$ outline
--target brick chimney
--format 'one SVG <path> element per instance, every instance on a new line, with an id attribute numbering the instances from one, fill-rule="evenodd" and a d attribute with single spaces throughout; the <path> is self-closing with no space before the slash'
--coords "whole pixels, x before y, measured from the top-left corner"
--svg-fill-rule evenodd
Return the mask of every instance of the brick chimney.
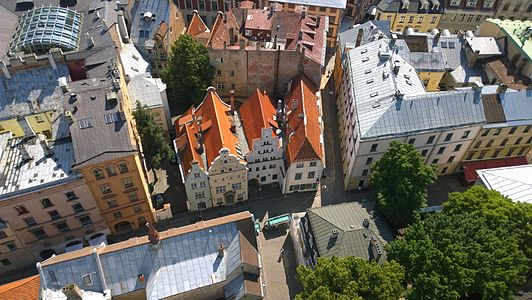
<path id="1" fill-rule="evenodd" d="M 152 245 L 156 245 L 159 244 L 160 240 L 158 231 L 156 230 L 154 226 L 153 226 L 148 222 L 147 221 L 146 226 L 148 229 L 148 236 L 149 240 Z"/>
<path id="2" fill-rule="evenodd" d="M 234 94 L 234 90 L 231 90 L 230 93 L 230 114 L 233 115 L 235 110 L 235 103 Z"/>

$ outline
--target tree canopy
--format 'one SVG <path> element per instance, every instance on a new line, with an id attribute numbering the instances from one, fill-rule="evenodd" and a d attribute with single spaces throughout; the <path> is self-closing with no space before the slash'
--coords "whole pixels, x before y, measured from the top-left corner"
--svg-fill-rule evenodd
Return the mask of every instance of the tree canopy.
<path id="1" fill-rule="evenodd" d="M 413 145 L 393 141 L 390 145 L 387 151 L 380 160 L 373 164 L 370 181 L 375 191 L 377 203 L 379 209 L 390 223 L 397 227 L 402 227 L 414 222 L 414 212 L 420 208 L 426 206 L 427 200 L 427 185 L 434 182 L 437 179 L 433 168 L 425 165 L 423 158 Z"/>
<path id="2" fill-rule="evenodd" d="M 404 278 L 404 268 L 396 262 L 392 261 L 379 264 L 375 262 L 369 262 L 359 258 L 354 257 L 340 258 L 332 257 L 334 258 L 319 258 L 316 266 L 314 270 L 304 266 L 297 267 L 297 278 L 303 287 L 303 292 L 296 296 L 296 300 L 308 299 L 316 300 L 339 299 L 351 300 L 356 299 L 398 299 L 404 290 L 403 284 Z"/>
<path id="3" fill-rule="evenodd" d="M 443 203 L 445 213 L 450 214 L 456 214 L 477 212 L 486 218 L 488 226 L 493 229 L 502 228 L 506 228 L 510 233 L 515 235 L 519 241 L 521 250 L 525 251 L 527 257 L 532 259 L 532 205 L 525 203 L 515 202 L 495 191 L 489 190 L 482 186 L 475 186 L 464 192 L 458 192 L 450 193 L 448 201 Z"/>
<path id="4" fill-rule="evenodd" d="M 509 299 L 525 280 L 529 261 L 519 247 L 517 239 L 503 228 L 493 229 L 489 227 L 485 216 L 478 213 L 455 214 L 437 213 L 417 222 L 408 228 L 404 239 L 394 241 L 387 245 L 388 258 L 396 260 L 405 267 L 407 281 L 414 285 L 409 291 L 408 299 Z"/>
<path id="5" fill-rule="evenodd" d="M 196 41 L 189 34 L 182 34 L 172 46 L 172 50 L 165 68 L 162 74 L 162 78 L 168 86 L 169 95 L 171 102 L 177 111 L 181 112 L 187 109 L 193 104 L 198 104 L 202 100 L 207 88 L 211 85 L 214 78 L 215 69 L 210 65 L 208 53 L 206 47 Z"/>
<path id="6" fill-rule="evenodd" d="M 137 130 L 141 139 L 142 145 L 147 167 L 151 169 L 153 168 L 157 169 L 161 167 L 163 163 L 171 159 L 173 152 L 164 136 L 163 130 L 156 122 L 153 113 L 148 110 L 146 106 L 142 106 L 138 101 L 133 115 L 136 123 Z"/>

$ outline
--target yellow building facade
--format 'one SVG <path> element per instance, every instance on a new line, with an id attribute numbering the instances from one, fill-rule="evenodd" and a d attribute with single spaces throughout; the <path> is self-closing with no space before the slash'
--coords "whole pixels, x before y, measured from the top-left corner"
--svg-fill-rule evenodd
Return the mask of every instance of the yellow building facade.
<path id="1" fill-rule="evenodd" d="M 445 72 L 417 72 L 418 75 L 420 79 L 423 83 L 426 91 L 431 92 L 439 91 L 439 84 L 445 74 Z"/>
<path id="2" fill-rule="evenodd" d="M 24 120 L 31 128 L 35 134 L 40 133 L 44 134 L 47 138 L 51 137 L 52 126 L 53 120 L 53 112 L 49 111 L 49 112 L 38 113 L 26 116 L 21 116 Z M 7 132 L 11 132 L 14 137 L 21 137 L 26 136 L 20 120 L 15 117 L 11 118 L 0 121 L 0 134 Z"/>
<path id="3" fill-rule="evenodd" d="M 433 1 L 424 3 L 420 1 L 397 0 L 393 1 L 389 1 L 381 0 L 376 7 L 376 12 L 375 19 L 377 20 L 390 21 L 390 26 L 392 31 L 403 31 L 410 27 L 416 32 L 428 32 L 439 27 L 438 26 L 443 12 L 443 6 L 437 1 Z"/>

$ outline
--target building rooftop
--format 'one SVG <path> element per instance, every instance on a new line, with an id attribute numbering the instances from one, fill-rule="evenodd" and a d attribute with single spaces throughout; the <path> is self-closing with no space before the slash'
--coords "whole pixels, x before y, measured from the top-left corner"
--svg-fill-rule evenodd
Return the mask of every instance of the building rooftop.
<path id="1" fill-rule="evenodd" d="M 167 0 L 140 0 L 135 3 L 131 12 L 131 23 L 130 36 L 131 40 L 134 44 L 146 49 L 153 48 L 154 44 L 152 40 L 162 22 L 169 23 L 169 13 L 170 5 Z"/>
<path id="2" fill-rule="evenodd" d="M 276 110 L 269 95 L 264 91 L 257 90 L 240 106 L 239 113 L 242 121 L 245 134 L 250 150 L 253 150 L 253 140 L 262 138 L 262 129 L 271 127 L 274 135 L 276 134 L 275 132 L 278 128 L 278 124 L 276 120 Z"/>
<path id="3" fill-rule="evenodd" d="M 47 66 L 18 71 L 10 71 L 11 78 L 7 78 L 4 74 L 0 75 L 0 119 L 15 116 L 20 116 L 32 114 L 38 112 L 50 111 L 55 110 L 61 106 L 62 93 L 59 84 L 58 79 L 62 77 L 69 77 L 69 72 L 66 64 L 57 64 L 55 70 L 51 65 Z"/>
<path id="4" fill-rule="evenodd" d="M 358 46 L 366 44 L 374 41 L 384 37 L 391 38 L 390 29 L 390 21 L 384 21 L 372 20 L 364 23 L 355 25 L 350 29 L 343 32 L 339 33 L 339 44 L 342 54 L 347 44 L 347 48 L 355 48 L 360 29 L 362 34 L 362 35 Z"/>
<path id="5" fill-rule="evenodd" d="M 44 54 L 53 48 L 59 48 L 65 51 L 70 51 L 77 50 L 80 37 L 81 21 L 81 14 L 73 10 L 67 8 L 54 6 L 44 6 L 30 10 L 20 17 L 10 47 L 10 53 L 14 54 L 20 51 L 28 53 Z"/>
<path id="6" fill-rule="evenodd" d="M 357 202 L 346 203 L 307 209 L 307 217 L 309 221 L 316 244 L 317 250 L 320 257 L 342 257 L 353 256 L 369 260 L 374 257 L 371 250 L 370 241 L 374 236 L 383 249 L 385 244 L 392 241 L 394 237 L 384 218 L 374 213 L 373 208 L 368 208 Z M 332 236 L 333 230 L 337 230 L 337 237 Z M 386 254 L 384 250 L 381 258 L 386 259 Z M 367 220 L 367 226 L 364 226 L 364 220 Z"/>
<path id="7" fill-rule="evenodd" d="M 529 203 L 532 203 L 532 165 L 523 165 L 519 166 L 515 166 L 478 170 L 476 171 L 479 177 L 478 183 L 480 183 L 489 189 L 497 191 L 506 196 L 514 201 Z"/>
<path id="8" fill-rule="evenodd" d="M 71 169 L 74 159 L 73 145 L 71 141 L 67 140 L 56 141 L 50 145 L 45 141 L 45 137 L 41 135 L 31 138 L 12 138 L 10 131 L 0 135 L 0 199 L 8 198 L 12 196 L 37 190 L 56 185 L 80 178 L 78 172 Z"/>
<path id="9" fill-rule="evenodd" d="M 486 19 L 486 21 L 494 24 L 498 26 L 509 38 L 510 42 L 514 44 L 518 49 L 521 49 L 522 53 L 527 56 L 528 60 L 532 60 L 532 41 L 530 38 L 530 34 L 532 33 L 530 29 L 528 29 L 532 27 L 532 21 L 523 21 L 517 20 L 513 21 L 509 20 L 491 19 Z"/>
<path id="10" fill-rule="evenodd" d="M 532 108 L 532 90 L 523 90 L 519 91 L 513 92 L 508 91 L 508 92 L 499 94 L 500 102 L 501 102 L 507 124 L 510 126 L 525 125 L 532 125 L 532 109 L 522 109 L 525 108 Z"/>
<path id="11" fill-rule="evenodd" d="M 505 84 L 512 89 L 526 89 L 532 82 L 529 78 L 518 73 L 511 65 L 507 58 L 503 58 L 491 61 L 484 64 L 485 71 L 489 70 L 493 73 L 497 81 L 497 82 Z"/>
<path id="12" fill-rule="evenodd" d="M 288 3 L 292 4 L 309 6 L 326 7 L 342 9 L 346 9 L 346 0 L 277 0 L 274 2 L 283 3 Z"/>
<path id="13" fill-rule="evenodd" d="M 58 290 L 71 283 L 76 283 L 83 291 L 104 292 L 104 281 L 112 296 L 122 295 L 139 290 L 145 290 L 147 299 L 161 299 L 196 289 L 223 282 L 230 278 L 238 277 L 243 273 L 242 285 L 250 279 L 260 283 L 260 278 L 254 278 L 240 269 L 242 265 L 259 267 L 256 239 L 253 229 L 252 215 L 248 211 L 169 230 L 159 233 L 160 242 L 154 246 L 146 236 L 107 246 L 103 245 L 93 248 L 84 249 L 56 256 L 42 262 L 40 275 L 46 290 Z M 87 285 L 83 278 L 87 274 L 91 274 L 91 284 Z M 102 269 L 104 278 L 101 278 L 98 264 Z M 223 245 L 223 256 L 220 256 L 220 245 Z M 253 290 L 248 287 L 248 293 Z"/>
<path id="14" fill-rule="evenodd" d="M 2 21 L 2 26 L 0 26 L 0 59 L 3 59 L 4 55 L 8 52 L 9 48 L 9 44 L 17 26 L 18 16 L 5 7 L 0 3 L 0 18 Z"/>
<path id="15" fill-rule="evenodd" d="M 0 298 L 4 300 L 9 300 L 32 299 L 39 299 L 40 283 L 39 275 L 35 275 L 30 277 L 7 284 L 0 286 Z"/>
<path id="16" fill-rule="evenodd" d="M 71 111 L 73 122 L 69 128 L 74 145 L 75 159 L 75 167 L 81 167 L 130 155 L 137 150 L 130 134 L 130 126 L 121 110 L 122 93 L 117 88 L 110 78 L 93 78 L 69 83 L 69 92 L 75 94 L 65 94 L 63 102 L 65 109 Z M 87 143 L 87 141 L 99 141 L 96 143 Z"/>
<path id="17" fill-rule="evenodd" d="M 319 122 L 319 110 L 316 93 L 318 89 L 306 76 L 302 75 L 292 80 L 290 84 L 291 88 L 285 98 L 287 121 L 286 138 L 287 142 L 286 151 L 286 157 L 288 165 L 298 161 L 321 160 L 323 161 L 322 138 Z"/>
<path id="18" fill-rule="evenodd" d="M 193 37 L 199 38 L 202 39 L 208 39 L 208 38 L 210 34 L 210 30 L 195 10 L 192 17 L 192 18 L 187 28 L 186 33 Z"/>
<path id="19" fill-rule="evenodd" d="M 480 56 L 493 55 L 497 55 L 502 56 L 504 53 L 497 43 L 496 37 L 472 37 L 465 37 L 465 42 L 470 48 L 474 52 L 478 52 Z"/>
<path id="20" fill-rule="evenodd" d="M 163 107 L 163 100 L 160 94 L 166 91 L 166 84 L 162 82 L 161 78 L 153 78 L 147 74 L 143 76 L 138 76 L 131 78 L 127 86 L 129 94 L 129 98 L 131 102 L 131 107 L 135 108 L 138 101 L 141 105 L 145 105 L 150 108 Z"/>

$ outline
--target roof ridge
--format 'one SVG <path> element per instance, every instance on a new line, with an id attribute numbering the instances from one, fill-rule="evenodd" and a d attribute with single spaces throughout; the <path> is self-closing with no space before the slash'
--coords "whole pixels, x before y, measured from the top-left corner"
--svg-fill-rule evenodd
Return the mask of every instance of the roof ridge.
<path id="1" fill-rule="evenodd" d="M 0 285 L 0 293 L 3 293 L 11 290 L 21 286 L 33 280 L 37 277 L 39 277 L 38 273 L 37 275 L 35 275 L 28 277 L 15 281 L 7 283 L 3 285 Z"/>
<path id="2" fill-rule="evenodd" d="M 222 146 L 225 147 L 226 145 L 225 146 L 224 136 L 222 132 L 220 122 L 220 118 L 218 112 L 217 106 L 214 97 L 214 95 L 224 104 L 223 102 L 216 92 L 211 90 L 211 91 L 208 92 L 211 93 L 212 102 L 215 116 L 218 132 Z"/>
<path id="3" fill-rule="evenodd" d="M 258 98 L 260 110 L 263 128 L 264 128 L 268 127 L 267 120 L 266 122 L 264 112 L 262 100 L 263 100 L 263 95 L 258 88 L 256 90 L 258 94 Z"/>
<path id="4" fill-rule="evenodd" d="M 491 172 L 498 172 L 494 169 L 486 169 L 488 170 L 484 170 L 484 173 L 488 175 L 499 177 L 516 182 L 518 182 L 525 185 L 532 186 L 532 184 L 527 182 L 523 182 L 520 178 L 511 178 L 506 175 L 497 175 Z M 529 166 L 527 165 L 521 165 L 524 166 Z M 518 166 L 513 166 L 516 167 Z M 512 166 L 511 168 L 513 168 Z M 492 170 L 494 171 L 491 171 Z"/>
<path id="5" fill-rule="evenodd" d="M 208 39 L 206 44 L 207 48 L 211 45 L 212 40 L 217 30 L 219 29 L 221 20 L 221 16 L 218 14 L 216 19 L 214 23 Z"/>

